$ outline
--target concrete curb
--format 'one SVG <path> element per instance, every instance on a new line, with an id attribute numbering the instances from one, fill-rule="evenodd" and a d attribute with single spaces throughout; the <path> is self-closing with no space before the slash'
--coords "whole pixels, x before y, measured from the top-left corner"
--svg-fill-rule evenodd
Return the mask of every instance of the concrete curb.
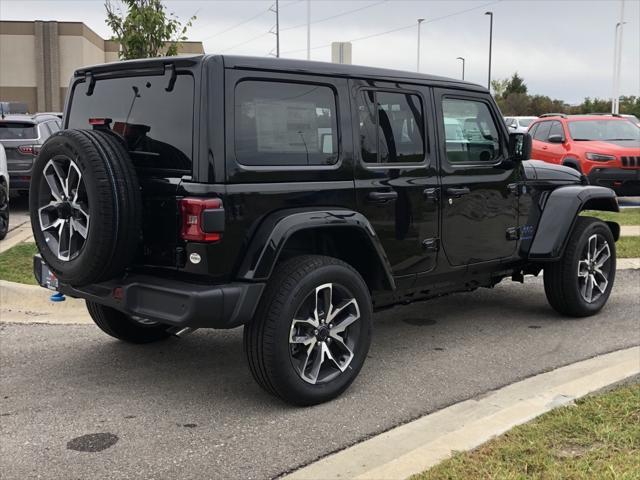
<path id="1" fill-rule="evenodd" d="M 622 225 L 620 228 L 620 235 L 623 236 L 640 236 L 640 225 Z"/>
<path id="2" fill-rule="evenodd" d="M 470 450 L 522 423 L 529 421 L 550 410 L 568 404 L 581 397 L 640 374 L 640 347 L 633 347 L 572 364 L 507 386 L 479 398 L 464 401 L 391 430 L 339 452 L 283 477 L 285 480 L 342 479 L 347 478 L 363 480 L 399 480 L 424 471 L 451 456 L 453 452 Z"/>
<path id="3" fill-rule="evenodd" d="M 6 237 L 0 243 L 0 254 L 19 244 L 32 239 L 32 232 L 30 224 L 26 223 L 17 227 L 10 231 Z"/>

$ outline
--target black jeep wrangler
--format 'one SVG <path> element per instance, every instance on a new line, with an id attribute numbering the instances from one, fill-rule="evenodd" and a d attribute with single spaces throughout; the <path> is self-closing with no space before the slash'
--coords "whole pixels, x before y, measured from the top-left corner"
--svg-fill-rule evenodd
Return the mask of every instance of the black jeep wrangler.
<path id="1" fill-rule="evenodd" d="M 565 316 L 592 316 L 606 304 L 614 282 L 618 225 L 578 215 L 582 209 L 619 211 L 613 190 L 592 185 L 576 170 L 528 160 L 531 144 L 528 134 L 508 133 L 500 112 L 486 88 L 457 80 L 382 69 L 278 59 L 208 55 L 121 62 L 79 69 L 71 81 L 64 116 L 64 129 L 46 141 L 36 161 L 30 193 L 31 220 L 39 252 L 33 263 L 39 284 L 85 301 L 92 319 L 107 334 L 127 342 L 146 343 L 199 328 L 233 328 L 244 324 L 244 347 L 251 372 L 261 387 L 291 403 L 308 406 L 334 398 L 349 386 L 363 366 L 370 343 L 374 309 L 494 285 L 508 276 L 517 281 L 543 270 L 546 295 L 552 307 Z"/>

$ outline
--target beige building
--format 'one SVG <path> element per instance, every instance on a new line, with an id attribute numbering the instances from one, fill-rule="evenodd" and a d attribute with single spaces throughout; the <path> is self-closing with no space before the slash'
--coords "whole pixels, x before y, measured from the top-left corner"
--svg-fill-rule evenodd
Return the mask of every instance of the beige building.
<path id="1" fill-rule="evenodd" d="M 67 89 L 74 70 L 84 66 L 114 61 L 118 60 L 119 46 L 117 42 L 103 39 L 82 22 L 32 21 L 0 21 L 0 101 L 15 101 L 27 103 L 30 112 L 62 110 Z M 187 54 L 204 53 L 202 42 L 184 42 L 180 47 L 180 53 Z"/>

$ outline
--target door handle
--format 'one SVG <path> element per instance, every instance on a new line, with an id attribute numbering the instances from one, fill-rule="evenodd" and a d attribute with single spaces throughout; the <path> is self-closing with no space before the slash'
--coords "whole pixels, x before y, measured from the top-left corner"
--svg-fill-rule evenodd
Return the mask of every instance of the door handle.
<path id="1" fill-rule="evenodd" d="M 470 193 L 470 189 L 467 187 L 462 187 L 458 188 L 447 188 L 446 192 L 449 197 L 451 197 L 458 198 L 462 196 Z"/>
<path id="2" fill-rule="evenodd" d="M 426 200 L 431 200 L 435 202 L 439 201 L 440 192 L 439 188 L 425 188 L 427 189 L 423 190 L 423 195 Z"/>
<path id="3" fill-rule="evenodd" d="M 393 200 L 397 199 L 398 195 L 397 191 L 387 191 L 383 192 L 370 192 L 368 195 L 368 200 L 373 203 L 384 203 Z"/>
<path id="4" fill-rule="evenodd" d="M 549 148 L 546 146 L 542 146 L 543 151 L 544 150 L 547 150 Z"/>

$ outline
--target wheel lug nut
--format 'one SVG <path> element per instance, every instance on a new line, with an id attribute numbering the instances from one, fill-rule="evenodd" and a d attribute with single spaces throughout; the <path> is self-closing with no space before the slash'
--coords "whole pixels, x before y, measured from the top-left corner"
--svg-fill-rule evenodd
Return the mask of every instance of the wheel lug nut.
<path id="1" fill-rule="evenodd" d="M 315 336 L 316 335 L 318 334 L 318 330 L 316 328 L 314 331 Z"/>

